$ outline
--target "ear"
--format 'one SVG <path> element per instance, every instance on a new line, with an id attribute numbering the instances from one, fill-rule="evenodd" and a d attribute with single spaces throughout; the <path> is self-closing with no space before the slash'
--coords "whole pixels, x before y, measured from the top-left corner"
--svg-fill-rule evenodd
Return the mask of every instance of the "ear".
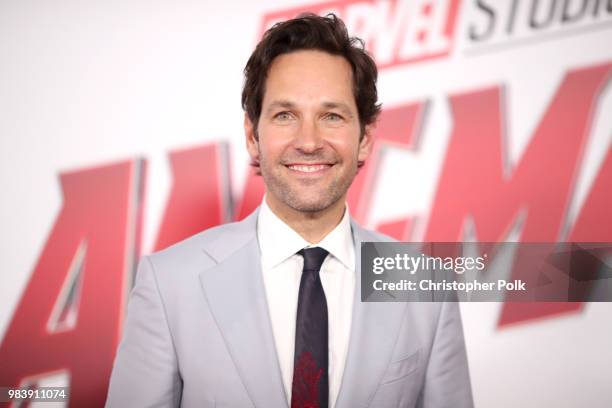
<path id="1" fill-rule="evenodd" d="M 244 122 L 244 127 L 246 142 L 246 146 L 252 162 L 259 163 L 259 143 L 254 125 L 248 116 L 248 115 L 245 111 Z"/>
<path id="2" fill-rule="evenodd" d="M 358 156 L 358 162 L 363 163 L 369 156 L 372 149 L 373 143 L 373 135 L 375 127 L 375 123 L 365 126 L 364 134 L 361 140 L 359 145 Z"/>

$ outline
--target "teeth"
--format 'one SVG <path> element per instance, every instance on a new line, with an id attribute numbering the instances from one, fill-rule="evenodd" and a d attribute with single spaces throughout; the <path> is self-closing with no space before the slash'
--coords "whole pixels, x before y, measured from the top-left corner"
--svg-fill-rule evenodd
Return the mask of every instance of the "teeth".
<path id="1" fill-rule="evenodd" d="M 329 167 L 329 165 L 328 165 L 322 164 L 324 165 L 295 165 L 287 166 L 291 169 L 296 171 L 305 172 L 315 172 Z"/>

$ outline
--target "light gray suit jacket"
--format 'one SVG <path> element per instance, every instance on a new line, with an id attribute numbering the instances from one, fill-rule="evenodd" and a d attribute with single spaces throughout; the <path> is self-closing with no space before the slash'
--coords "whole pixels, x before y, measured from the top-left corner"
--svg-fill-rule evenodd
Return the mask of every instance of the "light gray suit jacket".
<path id="1" fill-rule="evenodd" d="M 143 258 L 140 263 L 135 286 L 131 294 L 122 340 L 118 349 L 109 389 L 106 407 L 231 407 L 288 408 L 275 347 L 260 266 L 260 254 L 256 231 L 257 210 L 243 221 L 221 226 L 205 231 L 167 249 Z M 356 289 L 348 354 L 336 408 L 435 407 L 471 407 L 473 403 L 460 315 L 457 303 L 361 303 L 360 256 L 356 255 Z M 357 255 L 362 241 L 389 240 L 362 228 L 351 221 Z"/>

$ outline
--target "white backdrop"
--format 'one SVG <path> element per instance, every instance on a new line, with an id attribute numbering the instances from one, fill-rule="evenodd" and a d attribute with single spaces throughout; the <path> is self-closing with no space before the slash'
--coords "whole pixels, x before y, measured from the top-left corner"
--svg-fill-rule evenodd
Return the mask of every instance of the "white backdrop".
<path id="1" fill-rule="evenodd" d="M 0 340 L 2 339 L 62 204 L 58 172 L 144 156 L 149 164 L 142 253 L 152 250 L 171 183 L 167 153 L 172 150 L 221 140 L 231 142 L 233 189 L 240 196 L 247 167 L 240 102 L 243 67 L 259 37 L 264 14 L 316 3 L 290 0 L 208 2 L 192 0 L 162 1 L 3 1 L 0 5 L 0 178 L 3 192 L 0 204 Z M 512 1 L 488 1 L 483 3 L 496 10 L 498 22 L 490 40 L 476 44 L 467 37 L 471 26 L 483 31 L 489 19 L 475 1 L 461 1 L 451 54 L 424 62 L 394 65 L 380 70 L 379 94 L 385 108 L 412 101 L 429 100 L 428 123 L 417 150 L 390 150 L 384 159 L 375 198 L 366 223 L 372 228 L 382 221 L 405 216 L 428 217 L 453 124 L 448 103 L 448 95 L 502 85 L 506 95 L 508 160 L 517 163 L 568 70 L 612 62 L 612 13 L 603 11 L 598 18 L 586 18 L 570 27 L 552 24 L 550 29 L 533 34 L 520 21 L 530 2 L 519 3 L 514 36 L 505 35 L 502 24 Z M 582 311 L 498 329 L 499 303 L 461 304 L 476 407 L 612 407 L 612 303 L 588 303 Z M 565 225 L 572 225 L 612 143 L 612 91 L 609 85 L 600 98 Z"/>

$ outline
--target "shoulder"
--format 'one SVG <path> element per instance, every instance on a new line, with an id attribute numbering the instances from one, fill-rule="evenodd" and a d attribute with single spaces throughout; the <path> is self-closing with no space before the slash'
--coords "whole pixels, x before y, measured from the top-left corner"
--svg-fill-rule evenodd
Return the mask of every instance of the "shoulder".
<path id="1" fill-rule="evenodd" d="M 367 229 L 358 224 L 354 219 L 351 219 L 351 226 L 356 243 L 357 242 L 396 242 L 397 240 L 391 237 L 373 230 Z"/>
<path id="2" fill-rule="evenodd" d="M 231 234 L 238 223 L 235 222 L 219 225 L 205 230 L 195 234 L 159 251 L 154 252 L 149 256 L 159 259 L 184 255 L 186 255 L 195 251 L 200 251 L 205 248 L 211 243 L 221 238 L 227 234 Z"/>
<path id="3" fill-rule="evenodd" d="M 205 230 L 164 249 L 147 256 L 155 270 L 160 273 L 170 270 L 174 277 L 193 271 L 201 271 L 216 264 L 251 240 L 256 237 L 256 227 L 257 211 L 243 220 L 221 225 Z"/>

